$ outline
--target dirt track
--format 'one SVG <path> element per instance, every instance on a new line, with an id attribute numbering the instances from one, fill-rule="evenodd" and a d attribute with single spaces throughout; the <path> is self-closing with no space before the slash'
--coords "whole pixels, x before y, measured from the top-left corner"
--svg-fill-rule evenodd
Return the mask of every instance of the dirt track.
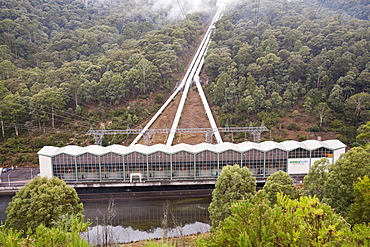
<path id="1" fill-rule="evenodd" d="M 209 122 L 202 102 L 197 90 L 196 90 L 195 86 L 189 90 L 179 124 L 178 128 L 212 128 Z M 150 129 L 170 129 L 177 110 L 178 105 L 182 95 L 180 92 L 164 111 L 162 115 L 155 121 Z M 173 145 L 181 143 L 185 143 L 193 145 L 205 142 L 205 135 L 202 133 L 193 133 L 189 134 L 177 134 L 174 140 Z M 158 144 L 160 143 L 165 144 L 167 140 L 168 134 L 154 134 L 151 139 L 151 145 Z M 143 138 L 139 143 L 144 144 Z"/>

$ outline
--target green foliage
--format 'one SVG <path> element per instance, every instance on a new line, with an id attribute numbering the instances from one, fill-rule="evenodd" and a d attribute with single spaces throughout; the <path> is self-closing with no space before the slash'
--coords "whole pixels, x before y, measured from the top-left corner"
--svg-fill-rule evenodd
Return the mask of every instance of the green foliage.
<path id="1" fill-rule="evenodd" d="M 352 33 L 357 33 L 362 25 L 369 26 L 369 20 L 363 21 L 349 16 L 346 22 L 341 15 L 334 14 L 323 7 L 319 15 L 312 15 L 312 11 L 322 5 L 321 1 L 282 1 L 264 0 L 259 9 L 257 18 L 255 1 L 248 0 L 230 5 L 223 18 L 217 23 L 212 44 L 206 57 L 205 66 L 211 80 L 213 89 L 210 94 L 213 103 L 220 107 L 220 111 L 232 112 L 240 116 L 232 123 L 239 127 L 245 125 L 244 119 L 253 119 L 253 121 L 262 121 L 259 112 L 275 113 L 283 108 L 287 111 L 301 111 L 301 105 L 310 116 L 310 120 L 314 126 L 306 131 L 328 131 L 325 126 L 335 119 L 342 119 L 346 116 L 345 126 L 354 126 L 355 129 L 369 118 L 368 94 L 369 90 L 369 77 L 368 66 L 369 56 L 367 47 L 370 43 L 370 34 L 359 37 Z M 353 142 L 355 133 L 348 128 L 345 133 L 338 129 L 334 130 L 342 140 L 349 144 Z M 295 130 L 295 126 L 291 125 L 289 130 Z M 356 28 L 349 23 L 357 23 Z M 356 3 L 350 8 L 355 9 Z M 339 4 L 335 9 L 341 9 Z M 231 103 L 237 107 L 230 107 Z"/>
<path id="2" fill-rule="evenodd" d="M 65 182 L 55 177 L 51 179 L 47 179 L 46 177 L 36 177 L 34 180 L 19 190 L 13 198 L 6 210 L 7 216 L 5 224 L 7 228 L 12 228 L 19 230 L 27 231 L 29 229 L 33 232 L 35 232 L 38 226 L 43 225 L 48 228 L 56 227 L 56 222 L 62 217 L 69 215 L 78 216 L 83 212 L 83 205 L 79 201 L 77 193 L 72 187 L 67 186 Z"/>
<path id="3" fill-rule="evenodd" d="M 310 169 L 308 173 L 304 178 L 303 185 L 304 185 L 304 189 L 303 190 L 305 195 L 310 196 L 315 196 L 319 198 L 321 200 L 324 196 L 324 186 L 326 181 L 329 174 L 328 173 L 329 162 L 327 158 L 323 158 L 319 160 L 314 162 L 314 164 Z"/>
<path id="4" fill-rule="evenodd" d="M 328 204 L 340 214 L 345 217 L 351 205 L 354 201 L 355 197 L 353 186 L 354 181 L 355 182 L 359 180 L 357 179 L 366 175 L 370 177 L 370 145 L 367 145 L 359 147 L 354 147 L 340 157 L 335 164 L 329 166 L 329 172 L 326 180 L 324 184 L 324 195 L 322 201 Z"/>
<path id="5" fill-rule="evenodd" d="M 158 93 L 155 98 L 156 103 L 158 104 L 162 103 L 164 98 L 163 94 L 159 93 Z"/>
<path id="6" fill-rule="evenodd" d="M 297 130 L 297 131 L 301 130 L 300 126 L 294 123 L 290 123 L 287 125 L 287 129 L 290 130 Z"/>
<path id="7" fill-rule="evenodd" d="M 290 178 L 289 174 L 283 171 L 278 171 L 268 177 L 263 189 L 266 193 L 267 197 L 272 204 L 276 204 L 277 202 L 277 197 L 276 197 L 278 193 L 282 193 L 291 199 L 296 199 L 298 196 L 298 192 L 297 188 L 293 185 L 294 182 L 292 178 Z"/>
<path id="8" fill-rule="evenodd" d="M 352 235 L 350 227 L 343 218 L 338 215 L 327 205 L 319 202 L 318 198 L 312 197 L 302 197 L 298 200 L 293 200 L 281 194 L 277 195 L 277 204 L 271 205 L 263 191 L 259 191 L 253 199 L 249 201 L 238 201 L 232 205 L 230 216 L 221 223 L 214 233 L 211 233 L 209 237 L 198 240 L 197 246 L 280 246 L 349 246 L 355 242 L 360 243 L 367 238 L 361 237 L 354 237 L 357 233 Z M 365 232 L 369 232 L 369 228 L 361 228 Z"/>
<path id="9" fill-rule="evenodd" d="M 88 127 L 98 128 L 100 123 L 112 120 L 108 108 L 119 106 L 127 106 L 128 102 L 136 98 L 148 99 L 152 92 L 157 92 L 159 97 L 167 87 L 173 83 L 174 77 L 186 61 L 186 55 L 191 44 L 200 33 L 202 24 L 208 19 L 208 13 L 189 14 L 185 20 L 167 18 L 172 7 L 169 2 L 157 8 L 154 2 L 143 0 L 132 0 L 103 2 L 99 1 L 58 1 L 10 0 L 1 2 L 0 34 L 0 120 L 4 121 L 4 139 L 27 134 L 33 137 L 43 132 L 58 129 L 68 130 L 70 127 L 83 133 Z M 138 111 L 129 118 L 120 113 L 120 127 L 137 124 L 145 118 L 148 111 Z M 50 145 L 60 146 L 67 144 L 55 138 L 55 141 L 47 140 Z M 144 109 L 153 110 L 154 106 L 151 101 Z M 210 1 L 205 0 L 201 3 L 210 7 Z M 185 5 L 184 10 L 194 7 Z M 14 148 L 11 152 L 20 152 Z"/>
<path id="10" fill-rule="evenodd" d="M 356 137 L 357 142 L 361 144 L 365 144 L 370 143 L 370 121 L 367 122 L 367 123 L 360 126 L 357 131 L 358 133 L 358 135 Z"/>
<path id="11" fill-rule="evenodd" d="M 370 94 L 368 93 L 363 92 L 361 93 L 355 94 L 350 97 L 346 100 L 344 104 L 345 110 L 345 114 L 350 121 L 354 123 L 356 123 L 369 119 L 370 115 Z"/>
<path id="12" fill-rule="evenodd" d="M 209 206 L 208 210 L 210 215 L 211 225 L 212 228 L 215 229 L 221 221 L 225 219 L 230 213 L 229 208 L 233 202 L 240 200 L 245 200 L 250 199 L 256 190 L 256 179 L 252 175 L 252 174 L 247 167 L 240 168 L 240 165 L 234 165 L 232 166 L 228 165 L 224 166 L 216 182 L 215 188 L 212 193 L 212 200 Z"/>
<path id="13" fill-rule="evenodd" d="M 68 219 L 69 223 L 66 225 L 62 220 L 58 222 L 56 227 L 52 228 L 48 228 L 43 225 L 37 227 L 34 233 L 24 236 L 24 231 L 19 231 L 12 229 L 8 229 L 3 226 L 0 226 L 0 242 L 4 247 L 45 246 L 75 247 L 76 246 L 87 247 L 91 245 L 81 238 L 80 233 L 87 230 L 89 223 L 83 223 L 83 217 L 76 217 L 72 216 Z"/>
<path id="14" fill-rule="evenodd" d="M 370 181 L 369 177 L 365 175 L 363 178 L 359 178 L 359 181 L 354 184 L 354 189 L 355 197 L 354 202 L 351 206 L 350 210 L 348 214 L 348 218 L 349 222 L 353 224 L 366 223 L 370 223 Z"/>
<path id="15" fill-rule="evenodd" d="M 145 244 L 145 247 L 173 247 L 177 246 L 166 242 L 161 241 L 163 242 L 150 242 Z"/>

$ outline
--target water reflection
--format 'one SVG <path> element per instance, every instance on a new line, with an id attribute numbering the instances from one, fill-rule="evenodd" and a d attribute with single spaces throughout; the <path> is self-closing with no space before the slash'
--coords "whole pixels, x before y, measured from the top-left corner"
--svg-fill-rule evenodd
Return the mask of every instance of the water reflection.
<path id="1" fill-rule="evenodd" d="M 206 232 L 209 228 L 209 217 L 207 208 L 210 202 L 210 198 L 191 198 L 193 199 L 173 200 L 138 200 L 114 201 L 113 211 L 108 212 L 109 202 L 105 201 L 92 201 L 84 202 L 84 212 L 86 219 L 90 219 L 93 224 L 90 228 L 89 232 L 84 234 L 84 237 L 94 244 L 98 245 L 97 239 L 101 240 L 103 235 L 109 242 L 116 243 L 123 243 L 147 239 L 160 238 L 166 233 L 168 237 L 175 236 L 179 236 Z M 5 210 L 12 198 L 11 196 L 0 196 L 0 221 L 5 221 L 6 217 Z"/>
<path id="2" fill-rule="evenodd" d="M 135 242 L 141 240 L 163 238 L 165 233 L 169 237 L 191 235 L 189 234 L 203 233 L 209 231 L 209 224 L 204 223 L 200 222 L 195 222 L 190 224 L 187 224 L 181 227 L 177 227 L 169 229 L 166 231 L 162 228 L 159 227 L 151 230 L 152 231 L 146 231 L 136 230 L 130 227 L 114 226 L 95 226 L 90 228 L 90 231 L 83 234 L 84 238 L 88 240 L 91 244 L 96 246 L 98 245 L 103 246 L 105 239 L 110 243 L 122 243 Z M 102 238 L 101 236 L 107 236 L 106 238 Z"/>
<path id="3" fill-rule="evenodd" d="M 6 219 L 6 211 L 5 213 L 7 206 L 8 208 L 8 205 L 11 201 L 12 200 L 12 196 L 4 195 L 6 196 L 0 196 L 0 221 L 4 222 Z"/>
<path id="4" fill-rule="evenodd" d="M 169 236 L 179 236 L 206 232 L 209 228 L 209 217 L 207 208 L 210 202 L 210 198 L 192 198 L 194 199 L 172 200 L 139 200 L 113 201 L 114 205 L 113 210 L 109 210 L 109 202 L 88 202 L 84 203 L 85 215 L 93 224 L 89 232 L 85 234 L 85 238 L 89 240 L 92 244 L 102 244 L 95 241 L 108 238 L 111 243 L 124 243 L 132 241 L 155 238 L 161 238 L 165 233 Z"/>

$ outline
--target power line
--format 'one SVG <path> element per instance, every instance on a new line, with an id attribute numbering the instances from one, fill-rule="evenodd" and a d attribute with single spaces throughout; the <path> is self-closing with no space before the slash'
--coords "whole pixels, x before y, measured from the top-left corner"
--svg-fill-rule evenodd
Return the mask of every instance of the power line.
<path id="1" fill-rule="evenodd" d="M 185 20 L 186 18 L 186 14 L 184 10 L 183 4 L 182 4 L 181 0 L 177 0 L 179 4 L 180 8 L 181 11 L 184 17 Z"/>
<path id="2" fill-rule="evenodd" d="M 40 115 L 31 111 L 27 111 L 13 108 L 9 106 L 3 105 L 3 107 L 7 107 L 5 108 L 15 110 L 20 112 L 25 113 L 28 115 L 33 116 L 37 116 L 35 117 L 42 118 L 46 116 Z M 72 123 L 70 122 L 77 121 L 71 118 L 61 117 L 59 118 L 62 118 L 70 120 L 69 122 L 65 121 L 59 119 L 58 122 L 62 122 L 69 125 Z M 41 110 L 40 113 L 43 113 L 49 115 L 53 114 L 49 112 L 48 112 Z M 28 109 L 32 110 L 32 108 L 28 106 L 21 104 L 23 106 Z M 87 127 L 91 127 L 91 125 L 86 124 L 82 124 Z M 59 115 L 53 113 L 55 115 L 53 116 L 59 117 Z"/>

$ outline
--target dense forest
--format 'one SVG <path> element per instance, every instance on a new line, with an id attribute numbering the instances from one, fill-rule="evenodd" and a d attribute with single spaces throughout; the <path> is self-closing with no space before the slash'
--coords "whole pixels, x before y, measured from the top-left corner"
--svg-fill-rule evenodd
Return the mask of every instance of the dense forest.
<path id="1" fill-rule="evenodd" d="M 284 140 L 284 127 L 292 131 L 301 130 L 302 122 L 309 122 L 306 132 L 334 132 L 339 139 L 350 145 L 356 141 L 357 128 L 370 119 L 370 68 L 369 57 L 370 42 L 369 1 L 275 1 L 265 0 L 263 1 L 243 1 L 233 6 L 217 24 L 213 40 L 206 59 L 205 70 L 211 82 L 208 89 L 212 102 L 217 106 L 222 125 L 230 125 L 245 126 L 252 122 L 262 121 L 276 133 L 270 137 L 278 141 Z M 288 116 L 292 116 L 292 121 L 287 127 L 284 119 Z M 305 140 L 308 136 L 298 135 L 296 139 Z M 353 16 L 364 17 L 359 19 Z"/>
<path id="2" fill-rule="evenodd" d="M 37 163 L 36 151 L 45 145 L 63 146 L 67 144 L 84 145 L 90 143 L 83 134 L 91 127 L 100 128 L 100 124 L 109 122 L 111 128 L 125 128 L 139 124 L 157 109 L 163 98 L 163 94 L 168 93 L 179 79 L 176 75 L 182 72 L 190 58 L 188 50 L 200 34 L 202 29 L 210 19 L 215 8 L 215 4 L 208 1 L 198 1 L 198 6 L 184 3 L 180 7 L 175 0 L 162 3 L 158 1 L 130 0 L 108 1 L 56 0 L 49 1 L 33 0 L 0 0 L 0 116 L 2 131 L 0 135 L 1 144 L 2 162 L 9 158 L 6 154 L 17 153 L 35 153 L 31 155 L 18 155 L 14 163 L 30 160 Z M 145 102 L 148 97 L 156 99 L 158 104 Z M 202 12 L 195 12 L 201 6 Z"/>
<path id="3" fill-rule="evenodd" d="M 138 127 L 158 109 L 163 99 L 173 88 L 184 70 L 199 37 L 215 11 L 215 0 L 189 1 L 105 0 L 0 0 L 0 122 L 2 132 L 0 136 L 0 161 L 6 164 L 20 164 L 37 163 L 36 152 L 44 145 L 64 146 L 68 144 L 87 145 L 93 141 L 83 134 L 91 127 L 98 128 L 102 127 L 117 128 Z M 243 0 L 228 4 L 224 16 L 217 24 L 207 56 L 203 75 L 208 77 L 207 92 L 222 125 L 248 126 L 250 122 L 255 124 L 263 122 L 273 131 L 267 139 L 278 141 L 290 138 L 286 133 L 301 130 L 320 133 L 330 132 L 347 144 L 356 145 L 357 128 L 370 119 L 370 29 L 368 1 L 329 1 Z M 121 143 L 128 137 L 115 137 L 104 144 Z M 298 133 L 293 139 L 304 140 L 311 137 Z M 302 129 L 303 121 L 309 122 L 308 129 Z M 286 117 L 290 117 L 294 123 L 287 124 Z"/>

